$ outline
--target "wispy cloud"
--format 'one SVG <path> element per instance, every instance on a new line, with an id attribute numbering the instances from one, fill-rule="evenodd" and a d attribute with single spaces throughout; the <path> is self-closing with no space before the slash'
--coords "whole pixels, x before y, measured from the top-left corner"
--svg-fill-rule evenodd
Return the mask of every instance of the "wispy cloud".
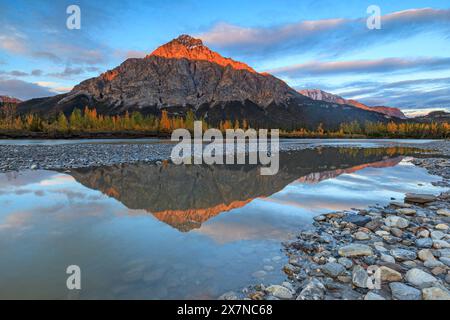
<path id="1" fill-rule="evenodd" d="M 426 78 L 410 80 L 389 82 L 373 81 L 360 81 L 348 82 L 337 85 L 330 85 L 323 87 L 319 84 L 317 87 L 336 94 L 348 99 L 356 99 L 368 105 L 376 106 L 381 105 L 391 106 L 400 108 L 406 113 L 410 110 L 425 109 L 430 111 L 435 110 L 445 110 L 450 111 L 450 77 L 443 77 L 441 78 Z"/>
<path id="2" fill-rule="evenodd" d="M 424 70 L 430 70 L 450 68 L 450 58 L 440 58 L 423 57 L 419 58 L 390 58 L 370 60 L 336 61 L 322 62 L 324 61 L 313 61 L 305 63 L 288 66 L 267 71 L 276 75 L 293 77 L 306 76 L 340 75 L 345 74 L 360 74 L 371 73 L 400 72 Z"/>
<path id="3" fill-rule="evenodd" d="M 450 29 L 450 10 L 423 8 L 395 12 L 382 16 L 382 30 L 369 30 L 366 26 L 366 18 L 350 19 L 333 19 L 306 21 L 269 27 L 251 28 L 225 23 L 218 23 L 209 30 L 198 35 L 207 43 L 216 47 L 226 49 L 231 53 L 247 56 L 275 56 L 281 53 L 285 54 L 290 52 L 296 54 L 316 52 L 326 56 L 334 56 L 363 47 L 378 45 L 399 37 L 403 39 L 415 36 L 420 32 L 436 31 L 441 32 L 444 36 L 448 36 Z"/>

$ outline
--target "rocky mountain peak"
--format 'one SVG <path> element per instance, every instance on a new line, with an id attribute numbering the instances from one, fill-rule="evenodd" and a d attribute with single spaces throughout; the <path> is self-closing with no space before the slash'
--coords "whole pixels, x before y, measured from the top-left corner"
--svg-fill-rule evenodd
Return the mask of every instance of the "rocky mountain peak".
<path id="1" fill-rule="evenodd" d="M 224 67 L 229 66 L 238 70 L 246 70 L 255 73 L 257 72 L 245 63 L 239 62 L 222 56 L 216 52 L 213 51 L 203 44 L 202 40 L 186 35 L 182 35 L 177 38 L 159 47 L 149 55 L 146 57 L 148 58 L 157 56 L 158 57 L 173 59 L 183 59 L 206 61 L 214 63 Z"/>
<path id="2" fill-rule="evenodd" d="M 203 43 L 201 39 L 197 39 L 192 37 L 189 35 L 183 34 L 185 35 L 181 35 L 177 38 L 172 41 L 174 41 L 179 43 L 182 45 L 183 45 L 189 49 L 192 49 L 196 47 L 203 46 Z"/>

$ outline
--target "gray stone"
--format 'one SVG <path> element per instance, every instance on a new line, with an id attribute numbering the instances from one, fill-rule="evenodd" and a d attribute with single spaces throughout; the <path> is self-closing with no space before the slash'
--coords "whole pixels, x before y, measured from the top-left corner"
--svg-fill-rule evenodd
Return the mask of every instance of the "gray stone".
<path id="1" fill-rule="evenodd" d="M 391 263 L 395 263 L 395 259 L 391 256 L 386 254 L 381 254 L 381 260 L 385 262 Z"/>
<path id="2" fill-rule="evenodd" d="M 406 273 L 405 279 L 411 284 L 419 288 L 424 288 L 432 286 L 438 282 L 438 280 L 433 276 L 417 268 L 413 268 Z"/>
<path id="3" fill-rule="evenodd" d="M 447 241 L 443 240 L 433 240 L 433 248 L 437 249 L 441 249 L 450 248 L 450 244 Z"/>
<path id="4" fill-rule="evenodd" d="M 415 252 L 414 251 L 398 248 L 394 249 L 393 248 L 390 252 L 393 257 L 397 260 L 399 261 L 412 260 L 416 259 L 417 256 Z"/>
<path id="5" fill-rule="evenodd" d="M 281 299 L 285 299 L 285 300 L 294 298 L 293 297 L 293 295 L 292 291 L 287 288 L 283 286 L 277 285 L 272 285 L 267 288 L 266 287 L 266 291 L 270 293 L 275 297 Z"/>
<path id="6" fill-rule="evenodd" d="M 402 279 L 402 275 L 397 271 L 385 266 L 381 266 L 376 272 L 376 275 L 379 275 L 381 281 L 386 282 L 394 282 L 401 281 Z"/>
<path id="7" fill-rule="evenodd" d="M 420 260 L 425 261 L 432 259 L 436 259 L 435 258 L 431 250 L 427 249 L 423 249 L 418 252 L 418 256 Z"/>
<path id="8" fill-rule="evenodd" d="M 399 209 L 396 211 L 400 214 L 407 215 L 414 215 L 416 214 L 416 210 L 408 208 L 401 208 L 403 209 Z"/>
<path id="9" fill-rule="evenodd" d="M 440 261 L 447 266 L 450 267 L 450 258 L 444 257 L 442 257 L 438 259 L 440 260 Z"/>
<path id="10" fill-rule="evenodd" d="M 232 291 L 228 292 L 227 292 L 221 295 L 218 299 L 219 300 L 238 300 L 238 297 L 236 293 Z"/>
<path id="11" fill-rule="evenodd" d="M 385 225 L 389 227 L 395 227 L 401 229 L 407 228 L 409 225 L 409 221 L 406 219 L 401 217 L 395 216 L 387 216 L 389 217 L 385 218 Z"/>
<path id="12" fill-rule="evenodd" d="M 450 217 L 450 210 L 448 209 L 439 209 L 437 212 L 438 215 L 447 216 L 445 217 Z"/>
<path id="13" fill-rule="evenodd" d="M 441 231 L 434 231 L 432 232 L 431 233 L 431 238 L 434 240 L 440 240 L 444 238 L 446 234 Z"/>
<path id="14" fill-rule="evenodd" d="M 345 273 L 345 267 L 338 263 L 332 262 L 328 263 L 326 263 L 322 268 L 322 272 L 327 275 L 334 278 Z"/>
<path id="15" fill-rule="evenodd" d="M 366 240 L 370 240 L 371 239 L 370 235 L 364 232 L 356 232 L 354 235 L 355 239 L 362 241 Z"/>
<path id="16" fill-rule="evenodd" d="M 364 226 L 372 220 L 370 217 L 360 215 L 354 214 L 356 215 L 349 215 L 344 218 L 343 221 L 355 224 L 356 225 L 362 227 Z"/>
<path id="17" fill-rule="evenodd" d="M 361 244 L 349 244 L 351 245 L 344 246 L 340 248 L 339 248 L 338 252 L 340 256 L 347 257 L 368 256 L 373 255 L 373 251 L 372 250 L 369 246 Z"/>
<path id="18" fill-rule="evenodd" d="M 297 300 L 320 300 L 324 299 L 325 287 L 322 282 L 315 278 L 314 278 L 309 281 L 309 282 L 300 293 L 298 297 L 297 296 Z"/>
<path id="19" fill-rule="evenodd" d="M 369 292 L 368 292 L 364 298 L 364 300 L 386 300 L 385 298 L 371 291 Z"/>
<path id="20" fill-rule="evenodd" d="M 327 219 L 324 215 L 320 215 L 313 218 L 313 219 L 318 222 L 321 222 L 327 220 Z"/>
<path id="21" fill-rule="evenodd" d="M 367 288 L 367 285 L 368 275 L 365 269 L 358 265 L 355 265 L 353 269 L 352 276 L 352 283 L 356 286 L 362 288 Z"/>
<path id="22" fill-rule="evenodd" d="M 450 300 L 450 293 L 447 291 L 441 288 L 437 287 L 433 287 L 429 288 L 426 288 L 422 290 L 423 298 L 425 300 Z"/>
<path id="23" fill-rule="evenodd" d="M 415 243 L 418 248 L 431 248 L 433 245 L 433 240 L 430 238 L 419 238 L 421 239 L 417 239 Z"/>
<path id="24" fill-rule="evenodd" d="M 393 282 L 389 284 L 391 291 L 393 299 L 398 300 L 421 300 L 421 295 L 422 297 L 421 291 L 417 289 L 399 282 Z"/>
<path id="25" fill-rule="evenodd" d="M 342 257 L 338 259 L 338 263 L 342 265 L 347 269 L 349 269 L 353 266 L 353 262 L 349 259 L 344 257 Z"/>
<path id="26" fill-rule="evenodd" d="M 436 200 L 436 196 L 429 194 L 418 194 L 410 193 L 405 195 L 405 202 L 408 203 L 413 203 L 424 204 L 432 202 Z"/>

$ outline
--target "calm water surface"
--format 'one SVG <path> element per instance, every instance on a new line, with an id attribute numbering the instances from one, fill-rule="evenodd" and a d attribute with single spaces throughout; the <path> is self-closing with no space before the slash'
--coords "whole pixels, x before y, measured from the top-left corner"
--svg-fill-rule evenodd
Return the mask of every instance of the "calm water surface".
<path id="1" fill-rule="evenodd" d="M 250 166 L 158 166 L 141 164 L 71 170 L 66 172 L 32 171 L 0 174 L 0 298 L 55 298 L 59 299 L 128 298 L 161 299 L 182 298 L 198 299 L 216 298 L 223 293 L 253 283 L 279 283 L 285 278 L 280 270 L 286 259 L 281 250 L 280 242 L 289 238 L 301 228 L 308 228 L 314 216 L 321 213 L 387 203 L 393 198 L 401 200 L 406 192 L 439 193 L 441 189 L 430 184 L 440 179 L 413 165 L 408 160 L 415 150 L 403 148 L 324 148 L 282 154 L 279 174 L 272 177 L 259 175 L 258 168 Z M 66 290 L 66 267 L 74 264 L 80 266 L 82 271 L 82 290 L 77 292 Z M 271 267 L 266 274 L 258 278 L 254 273 Z"/>

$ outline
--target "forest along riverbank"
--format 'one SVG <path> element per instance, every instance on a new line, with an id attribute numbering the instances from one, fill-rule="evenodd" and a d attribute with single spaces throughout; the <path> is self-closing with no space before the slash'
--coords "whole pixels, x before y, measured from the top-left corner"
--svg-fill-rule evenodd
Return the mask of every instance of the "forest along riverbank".
<path id="1" fill-rule="evenodd" d="M 406 195 L 404 201 L 395 201 L 384 207 L 370 207 L 353 213 L 345 212 L 333 212 L 315 217 L 312 230 L 300 232 L 296 240 L 282 244 L 290 262 L 283 267 L 288 279 L 280 285 L 260 285 L 248 287 L 243 290 L 244 297 L 257 300 L 289 299 L 306 300 L 343 300 L 450 300 L 450 190 L 438 196 L 414 194 Z M 450 162 L 448 158 L 413 159 L 416 165 L 426 168 L 431 174 L 443 176 L 443 180 L 435 184 L 446 188 L 450 188 Z M 237 299 L 239 295 L 228 292 L 219 299 Z M 449 155 L 448 148 L 444 150 L 444 157 Z M 370 286 L 377 283 L 378 278 L 380 286 Z"/>

